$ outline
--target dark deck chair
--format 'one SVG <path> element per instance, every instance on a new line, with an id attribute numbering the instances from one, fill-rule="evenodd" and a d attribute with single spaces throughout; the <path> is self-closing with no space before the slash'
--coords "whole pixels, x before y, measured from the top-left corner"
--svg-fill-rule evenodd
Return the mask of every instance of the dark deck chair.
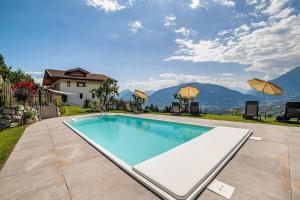
<path id="1" fill-rule="evenodd" d="M 127 102 L 125 103 L 126 111 L 130 112 L 134 112 L 134 108 L 132 104 L 130 103 L 132 102 Z"/>
<path id="2" fill-rule="evenodd" d="M 176 115 L 180 115 L 181 113 L 180 107 L 180 103 L 178 102 L 172 102 L 171 114 Z"/>
<path id="3" fill-rule="evenodd" d="M 287 102 L 285 108 L 285 112 L 283 116 L 281 116 L 277 117 L 277 120 L 280 121 L 289 121 L 289 120 L 294 118 L 298 120 L 298 124 L 300 120 L 300 102 Z"/>
<path id="4" fill-rule="evenodd" d="M 253 119 L 255 118 L 261 120 L 261 115 L 257 112 L 259 112 L 259 102 L 257 101 L 247 101 L 245 104 L 245 112 L 243 116 L 244 119 Z"/>
<path id="5" fill-rule="evenodd" d="M 197 102 L 191 102 L 190 105 L 190 114 L 193 115 L 199 115 L 200 114 L 199 109 L 199 103 Z"/>

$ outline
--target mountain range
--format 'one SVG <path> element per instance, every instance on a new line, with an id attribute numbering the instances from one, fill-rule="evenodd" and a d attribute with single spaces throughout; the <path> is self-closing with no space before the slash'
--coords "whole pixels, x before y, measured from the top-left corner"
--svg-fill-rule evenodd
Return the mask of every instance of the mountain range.
<path id="1" fill-rule="evenodd" d="M 218 113 L 222 113 L 227 111 L 233 108 L 240 108 L 244 107 L 245 101 L 252 100 L 262 100 L 262 94 L 252 90 L 247 94 L 242 93 L 219 85 L 199 83 L 185 83 L 187 84 L 182 84 L 171 87 L 160 89 L 154 92 L 152 90 L 149 100 L 145 102 L 145 105 L 149 105 L 152 104 L 156 105 L 161 109 L 166 106 L 171 105 L 171 102 L 174 101 L 173 94 L 177 92 L 182 87 L 187 85 L 191 85 L 196 87 L 200 89 L 200 95 L 194 100 L 199 102 L 203 111 Z M 275 104 L 276 105 L 283 104 L 287 101 L 300 101 L 300 66 L 270 81 L 282 87 L 284 91 L 284 95 L 280 96 L 275 96 L 267 95 L 266 99 L 267 98 L 269 105 Z M 122 98 L 128 102 L 131 98 L 133 92 L 128 90 L 120 92 L 119 98 Z"/>

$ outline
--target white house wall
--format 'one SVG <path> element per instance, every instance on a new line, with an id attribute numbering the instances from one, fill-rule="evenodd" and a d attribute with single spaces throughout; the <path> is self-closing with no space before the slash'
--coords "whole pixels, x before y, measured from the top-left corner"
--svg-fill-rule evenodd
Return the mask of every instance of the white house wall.
<path id="1" fill-rule="evenodd" d="M 89 99 L 91 100 L 93 99 L 91 93 L 89 92 L 93 89 L 94 89 L 98 88 L 101 81 L 86 81 L 78 80 L 62 79 L 60 80 L 59 80 L 52 85 L 57 84 L 58 84 L 58 90 L 69 93 L 71 93 L 74 95 L 66 95 L 68 96 L 67 101 L 66 103 L 72 105 L 83 105 L 85 99 Z M 77 87 L 77 82 L 85 82 L 86 86 L 87 87 Z M 70 81 L 71 83 L 70 87 L 67 87 L 67 81 Z M 84 94 L 82 99 L 80 99 L 80 93 Z"/>

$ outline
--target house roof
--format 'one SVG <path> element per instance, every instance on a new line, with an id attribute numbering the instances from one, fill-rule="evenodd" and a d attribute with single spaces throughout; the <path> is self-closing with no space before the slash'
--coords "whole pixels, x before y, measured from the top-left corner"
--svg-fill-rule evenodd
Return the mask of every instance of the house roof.
<path id="1" fill-rule="evenodd" d="M 64 70 L 46 69 L 45 71 L 43 81 L 43 85 L 50 85 L 60 79 L 64 79 L 83 80 L 98 81 L 102 81 L 108 79 L 109 77 L 105 75 L 101 74 L 96 74 L 90 73 L 87 71 L 79 67 L 78 68 L 74 68 L 69 70 Z"/>

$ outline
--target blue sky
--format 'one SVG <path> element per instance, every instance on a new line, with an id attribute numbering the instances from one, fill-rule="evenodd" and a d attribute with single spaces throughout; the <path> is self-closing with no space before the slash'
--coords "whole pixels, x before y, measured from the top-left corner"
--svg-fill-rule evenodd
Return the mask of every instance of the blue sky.
<path id="1" fill-rule="evenodd" d="M 7 63 L 15 68 L 19 68 L 31 74 L 39 80 L 45 68 L 64 69 L 80 66 L 92 72 L 106 74 L 118 80 L 122 89 L 140 89 L 147 90 L 160 88 L 188 82 L 201 82 L 217 84 L 243 91 L 248 88 L 246 81 L 251 78 L 256 77 L 270 79 L 278 76 L 295 67 L 300 65 L 300 1 L 292 0 L 121 0 L 29 0 L 24 1 L 12 0 L 1 0 L 0 13 L 0 53 L 4 55 Z"/>

